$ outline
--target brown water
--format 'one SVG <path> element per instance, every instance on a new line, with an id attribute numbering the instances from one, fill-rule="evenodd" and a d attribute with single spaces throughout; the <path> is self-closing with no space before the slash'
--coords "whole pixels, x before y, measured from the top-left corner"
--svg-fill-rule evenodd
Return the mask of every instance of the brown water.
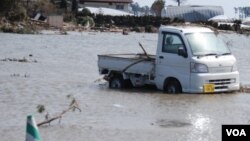
<path id="1" fill-rule="evenodd" d="M 250 124 L 250 94 L 241 93 L 205 95 L 191 94 L 169 95 L 153 89 L 135 89 L 123 91 L 112 90 L 108 89 L 105 81 L 95 81 L 102 77 L 98 75 L 97 60 L 97 54 L 114 53 L 137 53 L 142 51 L 138 46 L 138 41 L 142 41 L 141 42 L 149 53 L 154 54 L 156 48 L 157 34 L 137 34 L 133 33 L 127 36 L 114 33 L 77 33 L 73 32 L 68 35 L 27 35 L 5 34 L 0 33 L 0 60 L 7 58 L 14 58 L 21 59 L 24 57 L 30 62 L 24 63 L 13 61 L 0 61 L 0 131 L 1 141 L 6 141 L 25 140 L 26 116 L 32 113 L 35 117 L 37 122 L 44 120 L 44 114 L 38 114 L 35 107 L 39 104 L 45 105 L 47 111 L 52 115 L 58 114 L 68 107 L 70 101 L 66 95 L 70 95 L 76 98 L 79 102 L 82 112 L 77 111 L 68 113 L 64 116 L 60 123 L 57 121 L 51 123 L 51 126 L 39 127 L 43 141 L 53 141 L 57 140 L 66 141 L 72 140 L 77 141 L 87 140 L 92 141 L 108 141 L 113 140 L 126 141 L 137 140 L 141 141 L 148 140 L 158 140 L 171 141 L 175 140 L 184 141 L 216 141 L 221 140 L 221 124 Z M 242 84 L 250 84 L 249 76 L 250 68 L 249 59 L 250 61 L 250 38 L 245 36 L 232 34 L 220 34 L 220 37 L 227 42 L 238 61 L 238 68 L 240 72 Z"/>

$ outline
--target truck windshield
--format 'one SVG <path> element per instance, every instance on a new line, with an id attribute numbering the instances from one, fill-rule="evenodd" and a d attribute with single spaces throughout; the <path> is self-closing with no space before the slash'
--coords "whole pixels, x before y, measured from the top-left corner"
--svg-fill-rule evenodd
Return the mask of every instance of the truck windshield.
<path id="1" fill-rule="evenodd" d="M 209 33 L 192 33 L 186 34 L 187 39 L 191 48 L 192 52 L 194 56 L 201 56 L 218 55 L 226 55 L 231 54 L 230 50 L 229 49 L 222 40 L 219 39 L 215 34 L 211 32 L 212 33 L 207 32 Z"/>

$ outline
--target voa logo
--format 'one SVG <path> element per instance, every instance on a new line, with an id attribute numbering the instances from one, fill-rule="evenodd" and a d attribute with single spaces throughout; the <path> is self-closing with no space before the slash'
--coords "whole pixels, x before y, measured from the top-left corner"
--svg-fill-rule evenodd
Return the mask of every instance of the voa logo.
<path id="1" fill-rule="evenodd" d="M 246 133 L 244 129 L 238 130 L 240 129 L 226 129 L 226 131 L 228 136 L 234 135 L 232 136 L 246 136 Z"/>

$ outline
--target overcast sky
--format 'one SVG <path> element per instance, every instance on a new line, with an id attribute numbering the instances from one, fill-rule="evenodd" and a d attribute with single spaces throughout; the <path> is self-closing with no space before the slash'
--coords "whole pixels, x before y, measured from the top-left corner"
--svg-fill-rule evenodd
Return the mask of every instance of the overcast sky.
<path id="1" fill-rule="evenodd" d="M 222 6 L 224 10 L 225 15 L 226 15 L 233 18 L 235 17 L 234 9 L 232 8 L 236 7 L 249 6 L 250 8 L 250 0 L 185 0 L 187 1 L 183 4 L 186 5 L 211 5 Z M 144 6 L 146 5 L 151 6 L 154 1 L 155 0 L 133 0 L 134 2 L 138 2 L 140 6 Z M 172 1 L 174 0 L 164 0 L 166 1 L 166 5 L 176 5 L 178 4 Z"/>

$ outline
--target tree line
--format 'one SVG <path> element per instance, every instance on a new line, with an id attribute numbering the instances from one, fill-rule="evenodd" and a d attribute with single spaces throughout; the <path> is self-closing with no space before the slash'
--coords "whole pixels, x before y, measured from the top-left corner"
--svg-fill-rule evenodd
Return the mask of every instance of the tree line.
<path id="1" fill-rule="evenodd" d="M 235 17 L 241 19 L 248 17 L 250 17 L 250 7 L 234 7 L 235 13 Z"/>
<path id="2" fill-rule="evenodd" d="M 133 3 L 131 4 L 132 10 L 134 13 L 134 15 L 139 15 L 139 13 L 143 13 L 143 15 L 150 15 L 150 13 L 151 13 L 156 16 L 161 16 L 161 10 L 165 7 L 166 3 L 166 1 L 164 0 L 155 0 L 151 6 L 152 7 L 146 6 L 140 7 L 138 3 L 136 2 L 137 3 Z M 171 0 L 177 3 L 178 5 L 179 6 L 186 1 L 188 0 Z"/>

